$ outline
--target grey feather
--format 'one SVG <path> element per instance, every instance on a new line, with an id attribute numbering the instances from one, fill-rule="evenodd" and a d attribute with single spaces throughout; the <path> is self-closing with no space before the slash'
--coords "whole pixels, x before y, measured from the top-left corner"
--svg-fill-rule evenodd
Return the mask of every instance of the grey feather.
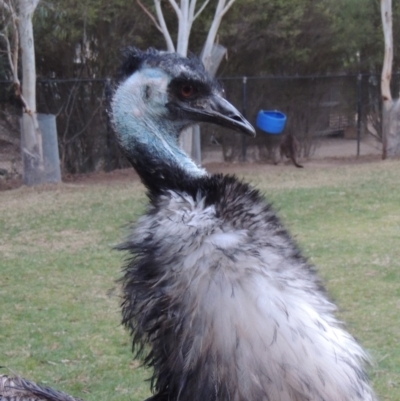
<path id="1" fill-rule="evenodd" d="M 42 386 L 18 376 L 11 377 L 6 375 L 0 375 L 0 401 L 82 401 L 81 399 L 73 397 L 63 392 L 48 387 Z"/>

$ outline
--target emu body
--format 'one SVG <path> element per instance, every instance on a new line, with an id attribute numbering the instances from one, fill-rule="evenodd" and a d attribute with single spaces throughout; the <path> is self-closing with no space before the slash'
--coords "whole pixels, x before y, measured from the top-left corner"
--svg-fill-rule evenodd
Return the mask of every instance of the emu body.
<path id="1" fill-rule="evenodd" d="M 374 401 L 375 397 L 362 370 L 366 357 L 361 347 L 341 326 L 333 314 L 335 307 L 328 299 L 313 269 L 307 262 L 271 207 L 255 189 L 231 176 L 209 175 L 193 163 L 177 146 L 177 138 L 181 129 L 192 122 L 203 120 L 225 125 L 249 134 L 255 132 L 237 110 L 223 99 L 220 90 L 195 60 L 152 50 L 144 53 L 131 48 L 122 69 L 123 79 L 114 96 L 113 107 L 114 124 L 122 147 L 147 188 L 150 202 L 146 213 L 138 220 L 121 249 L 130 253 L 123 280 L 123 322 L 130 329 L 135 347 L 139 344 L 146 353 L 145 364 L 153 368 L 152 387 L 154 394 L 151 400 L 168 401 L 188 400 L 202 401 Z M 152 78 L 157 77 L 153 89 L 149 89 L 149 70 Z"/>

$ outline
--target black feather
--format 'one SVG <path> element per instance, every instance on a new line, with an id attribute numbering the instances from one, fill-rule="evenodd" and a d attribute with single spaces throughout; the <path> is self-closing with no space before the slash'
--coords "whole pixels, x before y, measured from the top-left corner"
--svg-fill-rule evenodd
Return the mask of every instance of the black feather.
<path id="1" fill-rule="evenodd" d="M 152 68 L 158 68 L 170 74 L 174 78 L 174 82 L 191 81 L 195 81 L 199 83 L 203 83 L 205 87 L 217 88 L 222 91 L 220 84 L 208 75 L 201 60 L 196 56 L 192 54 L 188 58 L 184 58 L 176 53 L 165 52 L 161 52 L 151 48 L 145 51 L 142 51 L 135 47 L 127 47 L 122 52 L 122 62 L 117 74 L 118 81 L 122 81 L 143 67 Z"/>

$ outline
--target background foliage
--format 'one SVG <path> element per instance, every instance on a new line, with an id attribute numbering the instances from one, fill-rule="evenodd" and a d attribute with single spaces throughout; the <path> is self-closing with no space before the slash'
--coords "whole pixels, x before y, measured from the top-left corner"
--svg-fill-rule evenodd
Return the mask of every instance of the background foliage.
<path id="1" fill-rule="evenodd" d="M 228 56 L 220 71 L 221 75 L 302 74 L 360 71 L 372 73 L 380 71 L 383 53 L 383 44 L 379 0 L 238 0 L 224 18 L 219 33 L 219 42 L 228 48 Z M 120 49 L 127 45 L 135 45 L 142 48 L 153 46 L 159 48 L 165 48 L 163 37 L 134 0 L 117 0 L 110 2 L 99 0 L 48 0 L 40 3 L 34 18 L 38 74 L 42 77 L 60 78 L 83 77 L 105 77 L 113 74 L 118 63 Z M 214 11 L 215 2 L 211 1 L 204 12 L 194 24 L 191 37 L 190 50 L 199 55 Z M 175 15 L 168 2 L 164 0 L 163 5 L 167 22 L 172 34 L 176 35 Z M 394 38 L 400 37 L 400 7 L 398 2 L 393 2 Z M 395 41 L 395 66 L 399 65 L 399 41 Z M 152 11 L 152 0 L 143 0 L 144 4 Z M 4 74 L 4 65 L 0 70 Z"/>

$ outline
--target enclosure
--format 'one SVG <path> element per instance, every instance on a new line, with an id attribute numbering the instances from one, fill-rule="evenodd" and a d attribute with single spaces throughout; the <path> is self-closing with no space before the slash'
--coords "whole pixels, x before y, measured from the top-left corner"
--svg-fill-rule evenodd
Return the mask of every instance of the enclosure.
<path id="1" fill-rule="evenodd" d="M 380 77 L 376 75 L 354 74 L 350 75 L 243 77 L 223 77 L 219 79 L 229 100 L 238 107 L 254 125 L 258 110 L 279 110 L 287 114 L 287 123 L 284 133 L 292 133 L 301 141 L 301 158 L 336 157 L 355 156 L 361 154 L 380 154 L 381 122 Z M 108 108 L 114 84 L 110 79 L 69 80 L 37 80 L 38 113 L 56 114 L 60 157 L 63 173 L 83 173 L 101 170 L 111 171 L 128 165 L 118 148 L 108 115 Z M 258 132 L 256 139 L 246 138 L 215 126 L 205 124 L 201 130 L 202 162 L 224 161 L 229 162 L 240 161 L 272 163 L 281 137 Z M 2 81 L 0 85 L 0 144 L 3 149 L 0 159 L 1 167 L 9 170 L 18 165 L 19 153 L 19 126 L 20 106 L 13 98 L 11 83 Z M 395 75 L 392 80 L 393 90 L 399 92 L 399 75 Z"/>

